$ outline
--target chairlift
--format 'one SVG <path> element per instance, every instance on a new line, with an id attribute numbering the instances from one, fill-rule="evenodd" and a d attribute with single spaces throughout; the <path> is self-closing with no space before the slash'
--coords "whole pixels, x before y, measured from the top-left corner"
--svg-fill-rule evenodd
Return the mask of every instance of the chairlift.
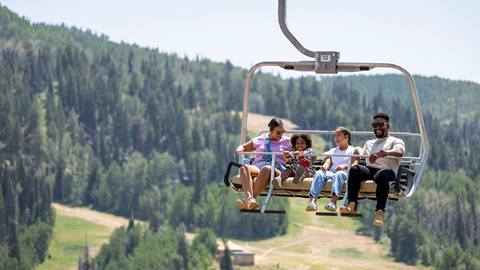
<path id="1" fill-rule="evenodd" d="M 240 138 L 240 145 L 246 142 L 250 86 L 251 80 L 256 71 L 263 67 L 278 67 L 288 70 L 303 72 L 312 72 L 316 74 L 336 74 L 342 72 L 360 72 L 367 71 L 377 68 L 388 68 L 400 71 L 408 81 L 410 92 L 415 110 L 419 133 L 411 132 L 389 132 L 392 136 L 401 137 L 413 137 L 420 138 L 418 155 L 401 157 L 399 170 L 396 178 L 390 187 L 388 199 L 397 201 L 411 198 L 419 186 L 421 178 L 428 156 L 429 143 L 415 84 L 411 75 L 407 70 L 400 66 L 388 63 L 369 63 L 339 62 L 340 53 L 335 51 L 312 51 L 304 47 L 289 30 L 286 23 L 286 0 L 278 0 L 278 17 L 280 28 L 288 40 L 303 54 L 314 59 L 310 61 L 274 61 L 260 62 L 252 66 L 246 75 L 244 83 L 242 120 Z M 312 178 L 305 178 L 300 184 L 293 184 L 293 176 L 284 181 L 281 188 L 275 188 L 272 182 L 275 170 L 271 170 L 270 185 L 259 195 L 266 197 L 260 210 L 240 210 L 244 212 L 280 214 L 285 214 L 284 210 L 269 210 L 268 206 L 271 196 L 308 198 Z M 239 154 L 239 162 L 232 161 L 228 164 L 224 179 L 224 185 L 237 193 L 243 192 L 238 174 L 230 178 L 230 172 L 233 166 L 239 168 L 255 155 L 284 155 L 279 152 L 247 152 Z M 376 199 L 376 183 L 372 180 L 368 180 L 361 183 L 361 188 L 359 194 L 359 199 Z M 314 135 L 333 135 L 335 131 L 321 130 L 286 130 L 286 133 L 302 133 Z M 321 193 L 321 197 L 330 197 L 331 191 L 331 180 L 327 181 Z M 352 136 L 371 136 L 373 131 L 352 131 Z M 346 204 L 346 185 L 344 184 L 342 197 L 344 206 Z M 346 215 L 338 213 L 317 213 L 317 215 Z M 275 168 L 275 158 L 272 158 L 271 168 Z M 356 155 L 362 159 L 368 158 L 368 156 Z M 319 159 L 323 155 L 317 155 Z"/>

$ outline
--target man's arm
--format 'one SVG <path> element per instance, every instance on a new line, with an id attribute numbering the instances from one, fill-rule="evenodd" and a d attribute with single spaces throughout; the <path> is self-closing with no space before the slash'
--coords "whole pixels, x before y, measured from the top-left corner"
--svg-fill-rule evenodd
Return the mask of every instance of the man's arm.
<path id="1" fill-rule="evenodd" d="M 387 150 L 383 150 L 378 153 L 378 157 L 384 157 L 388 156 L 397 157 L 403 157 L 405 152 L 405 147 L 404 142 L 400 140 L 396 140 L 393 145 L 392 149 Z"/>

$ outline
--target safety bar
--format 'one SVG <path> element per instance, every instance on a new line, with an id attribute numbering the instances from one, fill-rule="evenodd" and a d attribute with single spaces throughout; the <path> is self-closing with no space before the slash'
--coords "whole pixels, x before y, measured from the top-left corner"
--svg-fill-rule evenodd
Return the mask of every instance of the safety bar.
<path id="1" fill-rule="evenodd" d="M 240 152 L 239 155 L 270 155 L 275 156 L 285 154 L 282 152 Z M 318 153 L 317 156 L 331 156 L 348 157 L 352 157 L 367 158 L 370 156 L 368 155 L 359 155 L 351 154 L 353 155 L 347 154 L 336 154 Z M 401 157 L 385 156 L 387 157 L 382 157 L 385 158 L 390 159 L 409 160 L 420 160 L 420 158 L 418 157 L 411 157 L 409 156 Z"/>
<path id="2" fill-rule="evenodd" d="M 308 134 L 325 135 L 331 135 L 335 134 L 335 131 L 317 130 L 298 130 L 294 129 L 292 130 L 285 130 L 285 133 L 293 134 L 294 133 L 304 133 Z M 409 137 L 421 137 L 421 133 L 401 132 L 389 132 L 390 135 Z M 373 131 L 351 131 L 349 132 L 353 135 L 365 136 L 369 136 L 373 135 Z M 268 130 L 262 130 L 257 133 L 257 135 L 259 135 L 269 132 Z"/>

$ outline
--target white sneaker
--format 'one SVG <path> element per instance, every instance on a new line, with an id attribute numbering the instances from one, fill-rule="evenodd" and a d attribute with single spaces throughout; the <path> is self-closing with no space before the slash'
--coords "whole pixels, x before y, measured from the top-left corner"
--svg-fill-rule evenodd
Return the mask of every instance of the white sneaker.
<path id="1" fill-rule="evenodd" d="M 317 211 L 317 207 L 315 202 L 314 201 L 310 201 L 307 205 L 305 209 L 307 211 Z"/>
<path id="2" fill-rule="evenodd" d="M 331 201 L 326 205 L 324 206 L 324 210 L 325 209 L 328 211 L 332 212 L 336 212 L 336 205 Z"/>
<path id="3" fill-rule="evenodd" d="M 272 185 L 277 188 L 282 188 L 282 182 L 280 177 L 278 176 L 276 176 L 272 181 Z"/>

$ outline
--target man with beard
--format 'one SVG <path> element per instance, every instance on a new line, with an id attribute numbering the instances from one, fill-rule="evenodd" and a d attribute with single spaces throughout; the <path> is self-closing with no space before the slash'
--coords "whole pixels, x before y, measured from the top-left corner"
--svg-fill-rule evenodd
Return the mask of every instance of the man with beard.
<path id="1" fill-rule="evenodd" d="M 402 157 L 405 152 L 405 144 L 403 140 L 389 135 L 388 132 L 390 126 L 388 113 L 378 113 L 373 116 L 372 128 L 376 139 L 370 140 L 366 142 L 363 148 L 363 155 L 369 156 L 366 161 L 366 165 L 353 165 L 349 171 L 348 190 L 348 197 L 349 205 L 346 207 L 340 207 L 340 210 L 345 213 L 357 213 L 358 197 L 361 182 L 374 178 L 373 179 L 377 186 L 376 191 L 377 204 L 376 205 L 374 226 L 382 227 L 384 225 L 383 218 L 389 191 L 389 181 L 394 181 L 399 167 L 400 160 L 386 157 Z"/>

